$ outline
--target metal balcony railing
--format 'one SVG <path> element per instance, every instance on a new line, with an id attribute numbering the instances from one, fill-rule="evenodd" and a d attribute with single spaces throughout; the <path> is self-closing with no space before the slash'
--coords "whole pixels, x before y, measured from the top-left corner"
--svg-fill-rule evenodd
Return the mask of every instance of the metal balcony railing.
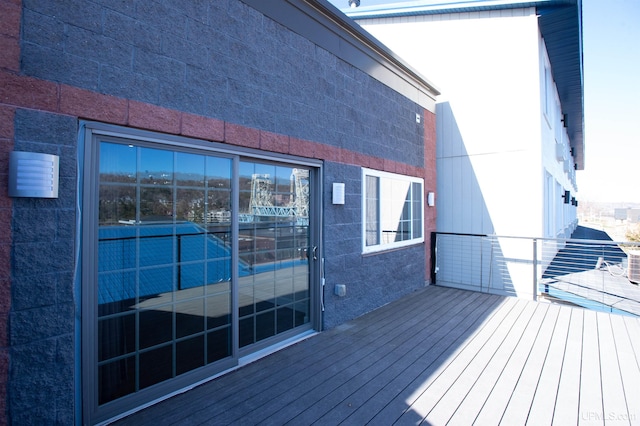
<path id="1" fill-rule="evenodd" d="M 519 237 L 475 234 L 432 233 L 432 282 L 437 285 L 517 297 L 540 299 L 557 303 L 569 304 L 595 310 L 640 316 L 640 242 L 618 242 L 607 240 L 561 239 Z"/>

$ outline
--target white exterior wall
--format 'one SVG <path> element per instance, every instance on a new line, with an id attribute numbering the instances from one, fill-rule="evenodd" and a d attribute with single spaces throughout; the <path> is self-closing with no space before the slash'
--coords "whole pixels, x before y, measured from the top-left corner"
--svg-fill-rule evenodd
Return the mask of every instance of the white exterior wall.
<path id="1" fill-rule="evenodd" d="M 534 8 L 459 14 L 358 20 L 361 25 L 424 75 L 429 75 L 442 92 L 437 105 L 438 230 L 444 232 L 481 233 L 505 235 L 541 235 L 542 227 L 540 168 L 541 161 L 539 48 L 537 19 Z"/>
<path id="2" fill-rule="evenodd" d="M 573 198 L 577 192 L 576 177 L 573 158 L 570 153 L 569 141 L 567 132 L 562 121 L 563 117 L 557 89 L 551 77 L 551 70 L 545 47 L 544 41 L 540 38 L 541 105 L 542 164 L 544 169 L 544 232 L 542 236 L 549 238 L 569 238 L 577 224 L 576 207 L 570 204 L 565 204 L 562 196 L 565 190 L 569 190 Z"/>
<path id="3" fill-rule="evenodd" d="M 559 235 L 569 227 L 575 207 L 563 204 L 562 193 L 558 188 L 571 188 L 571 180 L 556 156 L 556 131 L 561 115 L 555 108 L 557 97 L 554 84 L 550 86 L 551 108 L 546 104 L 548 97 L 544 79 L 546 52 L 539 30 L 535 7 L 500 11 L 358 20 L 359 24 L 438 86 L 442 93 L 437 102 L 437 154 L 438 180 L 436 197 L 438 209 L 437 231 L 446 232 L 538 237 Z M 532 294 L 531 265 L 516 262 L 508 266 L 509 278 L 495 284 L 495 292 L 515 293 L 527 297 Z M 507 259 L 531 258 L 531 247 L 508 240 L 501 243 L 500 251 Z M 562 128 L 566 154 L 570 159 L 566 133 Z M 447 256 L 442 251 L 437 256 Z"/>

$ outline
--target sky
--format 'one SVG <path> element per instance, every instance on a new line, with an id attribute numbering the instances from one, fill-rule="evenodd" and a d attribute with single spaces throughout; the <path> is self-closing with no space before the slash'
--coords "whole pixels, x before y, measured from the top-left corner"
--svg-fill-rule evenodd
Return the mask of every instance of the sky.
<path id="1" fill-rule="evenodd" d="M 585 128 L 585 170 L 577 172 L 578 199 L 593 201 L 640 203 L 640 0 L 583 0 L 583 41 Z"/>
<path id="2" fill-rule="evenodd" d="M 585 130 L 584 134 L 585 152 L 585 169 L 577 172 L 578 200 L 595 202 L 640 203 L 640 0 L 582 0 L 583 10 L 583 61 Z M 389 0 L 361 0 L 361 7 L 392 2 Z M 330 0 L 336 7 L 345 8 L 348 4 L 348 0 Z"/>

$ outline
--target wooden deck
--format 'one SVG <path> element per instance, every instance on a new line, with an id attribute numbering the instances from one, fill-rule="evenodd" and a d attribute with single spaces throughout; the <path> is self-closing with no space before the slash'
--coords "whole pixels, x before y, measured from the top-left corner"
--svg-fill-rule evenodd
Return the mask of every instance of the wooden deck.
<path id="1" fill-rule="evenodd" d="M 305 340 L 196 388 L 122 419 L 118 424 L 127 425 L 222 424 L 363 425 L 416 424 L 445 425 L 511 425 L 640 424 L 640 319 L 512 298 L 431 286 L 348 323 Z"/>

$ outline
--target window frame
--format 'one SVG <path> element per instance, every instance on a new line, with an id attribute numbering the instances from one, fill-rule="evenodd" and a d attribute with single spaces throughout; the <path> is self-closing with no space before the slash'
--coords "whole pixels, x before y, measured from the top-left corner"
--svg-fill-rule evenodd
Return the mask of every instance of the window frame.
<path id="1" fill-rule="evenodd" d="M 375 253 L 409 246 L 424 243 L 425 225 L 424 219 L 425 215 L 424 209 L 425 207 L 424 180 L 423 178 L 381 171 L 367 168 L 362 168 L 361 185 L 362 189 L 361 196 L 361 214 L 362 222 L 361 227 L 362 233 L 361 237 L 362 251 L 363 254 Z M 381 215 L 381 205 L 384 198 L 384 194 L 382 194 L 380 182 L 385 179 L 408 182 L 411 195 L 411 205 L 418 200 L 414 200 L 413 195 L 413 184 L 420 184 L 420 193 L 419 205 L 421 232 L 419 237 L 413 237 L 414 230 L 413 225 L 416 218 L 414 218 L 414 208 L 410 208 L 408 222 L 410 225 L 411 238 L 404 240 L 385 243 L 382 236 L 383 232 L 382 227 L 378 225 L 377 236 L 378 244 L 367 245 L 367 177 L 374 177 L 378 178 L 377 210 L 377 223 L 380 224 L 382 220 Z"/>

